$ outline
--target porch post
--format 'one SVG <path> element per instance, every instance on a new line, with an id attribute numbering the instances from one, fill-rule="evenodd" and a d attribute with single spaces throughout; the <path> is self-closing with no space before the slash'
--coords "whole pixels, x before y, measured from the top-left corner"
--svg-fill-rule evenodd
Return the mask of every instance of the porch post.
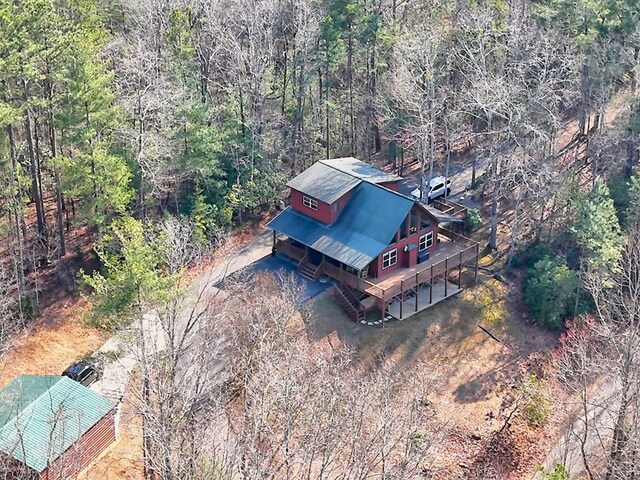
<path id="1" fill-rule="evenodd" d="M 276 232 L 277 231 L 273 230 L 273 238 L 272 251 L 272 255 L 273 257 L 276 253 Z"/>
<path id="2" fill-rule="evenodd" d="M 399 318 L 402 319 L 404 296 L 404 291 L 403 280 L 401 280 L 401 290 L 400 305 Z"/>
<path id="3" fill-rule="evenodd" d="M 429 302 L 429 304 L 432 304 L 433 290 L 433 264 L 431 265 L 430 278 L 430 282 L 429 280 L 430 285 Z"/>
<path id="4" fill-rule="evenodd" d="M 444 293 L 445 299 L 448 295 L 448 258 L 449 257 L 445 258 L 445 264 L 444 283 Z"/>
<path id="5" fill-rule="evenodd" d="M 384 328 L 385 314 L 386 306 L 384 290 L 382 292 L 382 319 L 381 317 L 382 324 L 382 328 Z"/>
<path id="6" fill-rule="evenodd" d="M 419 290 L 418 277 L 418 272 L 416 272 L 416 295 L 415 308 L 415 312 L 419 311 L 418 310 L 418 294 Z"/>
<path id="7" fill-rule="evenodd" d="M 459 267 L 458 286 L 459 291 L 461 288 L 461 276 L 463 264 L 462 266 L 462 251 L 460 251 L 459 258 Z"/>
<path id="8" fill-rule="evenodd" d="M 474 282 L 477 283 L 478 274 L 479 258 L 479 245 L 480 244 L 476 243 L 476 256 L 475 271 L 475 275 Z"/>

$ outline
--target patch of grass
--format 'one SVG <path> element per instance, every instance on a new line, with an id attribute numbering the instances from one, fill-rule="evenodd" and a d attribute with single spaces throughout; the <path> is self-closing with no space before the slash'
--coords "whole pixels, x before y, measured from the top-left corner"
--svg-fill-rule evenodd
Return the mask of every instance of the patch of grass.
<path id="1" fill-rule="evenodd" d="M 492 254 L 487 254 L 485 255 L 480 257 L 478 263 L 479 267 L 488 267 L 492 266 L 495 262 L 496 260 Z"/>
<path id="2" fill-rule="evenodd" d="M 471 291 L 469 291 L 477 305 L 477 313 L 476 317 L 479 323 L 488 328 L 506 328 L 506 324 L 509 317 L 505 304 L 506 288 L 502 283 L 494 279 L 489 279 Z"/>

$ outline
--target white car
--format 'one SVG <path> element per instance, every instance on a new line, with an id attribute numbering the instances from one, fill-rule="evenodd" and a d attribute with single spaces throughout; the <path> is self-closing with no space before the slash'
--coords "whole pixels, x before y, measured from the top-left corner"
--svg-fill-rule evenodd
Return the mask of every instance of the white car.
<path id="1" fill-rule="evenodd" d="M 422 201 L 427 203 L 446 194 L 450 193 L 451 187 L 451 180 L 447 179 L 443 176 L 438 176 L 432 178 L 428 184 L 427 191 L 423 196 Z M 411 192 L 411 196 L 419 200 L 421 191 L 420 186 Z"/>

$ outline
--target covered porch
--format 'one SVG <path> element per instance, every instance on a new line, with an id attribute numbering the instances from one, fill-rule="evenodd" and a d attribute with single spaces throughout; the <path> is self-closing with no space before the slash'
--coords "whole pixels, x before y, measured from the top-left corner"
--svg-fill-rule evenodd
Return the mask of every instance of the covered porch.
<path id="1" fill-rule="evenodd" d="M 403 319 L 425 309 L 446 298 L 462 290 L 461 277 L 462 267 L 472 267 L 475 271 L 474 278 L 477 280 L 479 247 L 477 243 L 449 230 L 441 229 L 438 234 L 438 247 L 427 260 L 410 267 L 404 267 L 377 278 L 368 278 L 366 271 L 356 271 L 303 245 L 298 245 L 287 238 L 279 238 L 274 234 L 274 250 L 298 262 L 298 270 L 307 276 L 316 280 L 324 274 L 339 283 L 335 289 L 336 300 L 358 321 L 368 312 L 375 309 L 380 312 L 382 322 L 389 315 L 394 318 Z"/>

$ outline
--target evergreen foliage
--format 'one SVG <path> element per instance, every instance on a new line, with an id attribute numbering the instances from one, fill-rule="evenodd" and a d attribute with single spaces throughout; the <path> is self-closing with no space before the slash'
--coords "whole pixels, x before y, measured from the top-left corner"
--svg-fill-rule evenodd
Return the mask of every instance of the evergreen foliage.
<path id="1" fill-rule="evenodd" d="M 527 272 L 527 277 L 523 286 L 525 302 L 534 319 L 542 325 L 552 330 L 562 330 L 564 326 L 564 320 L 573 313 L 577 289 L 579 284 L 576 272 L 569 269 L 561 257 L 553 256 L 545 256 L 533 265 Z"/>
<path id="2" fill-rule="evenodd" d="M 579 191 L 575 192 L 574 199 L 577 211 L 574 224 L 571 230 L 581 251 L 588 269 L 607 274 L 616 270 L 621 253 L 623 243 L 617 214 L 607 186 L 601 179 L 596 179 L 594 187 L 587 195 Z"/>

